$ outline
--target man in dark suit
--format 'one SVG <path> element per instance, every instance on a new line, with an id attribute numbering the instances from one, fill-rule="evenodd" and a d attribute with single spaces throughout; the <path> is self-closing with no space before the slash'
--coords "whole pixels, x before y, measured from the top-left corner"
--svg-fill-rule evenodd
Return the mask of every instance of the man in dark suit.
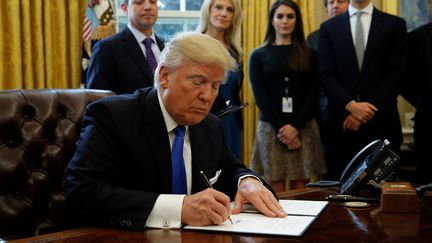
<path id="1" fill-rule="evenodd" d="M 153 28 L 158 16 L 157 0 L 124 0 L 121 6 L 128 17 L 128 25 L 123 31 L 113 36 L 100 41 L 94 46 L 89 68 L 87 72 L 87 82 L 86 87 L 92 89 L 100 89 L 111 90 L 117 94 L 129 94 L 140 88 L 153 86 L 154 71 L 152 67 L 149 63 L 158 62 L 160 54 L 164 47 L 164 40 L 155 35 Z M 214 114 L 228 107 L 220 93 L 210 111 Z M 146 49 L 144 42 L 148 38 L 152 39 L 151 50 Z M 153 55 L 154 59 L 148 55 Z"/>
<path id="2" fill-rule="evenodd" d="M 326 141 L 326 136 L 328 133 L 324 123 L 327 118 L 328 108 L 327 109 L 328 103 L 328 99 L 325 95 L 321 88 L 320 91 L 320 95 L 317 112 L 316 116 L 320 131 L 321 141 L 325 147 Z M 349 0 L 323 0 L 323 3 L 327 10 L 327 13 L 330 18 L 343 13 L 348 9 L 349 4 Z M 315 51 L 319 51 L 318 50 L 319 28 L 318 30 L 311 32 L 308 36 L 306 40 L 307 46 Z"/>
<path id="3" fill-rule="evenodd" d="M 409 50 L 408 65 L 408 73 L 402 94 L 410 103 L 416 107 L 414 131 L 414 144 L 415 158 L 417 165 L 417 172 L 416 181 L 420 184 L 432 183 L 432 162 L 430 154 L 430 140 L 432 136 L 432 120 L 429 113 L 432 109 L 432 101 L 430 94 L 432 87 L 432 22 L 413 30 L 408 35 Z"/>
<path id="4" fill-rule="evenodd" d="M 141 230 L 145 227 L 179 227 L 183 224 L 200 225 L 219 224 L 227 220 L 230 213 L 240 213 L 243 204 L 249 202 L 266 215 L 273 217 L 286 217 L 285 213 L 270 190 L 265 187 L 262 180 L 238 161 L 225 145 L 221 121 L 209 113 L 211 107 L 226 73 L 234 68 L 235 62 L 221 44 L 210 36 L 193 32 L 177 34 L 164 51 L 161 61 L 155 72 L 156 87 L 141 89 L 132 94 L 115 96 L 93 103 L 88 107 L 76 152 L 67 167 L 67 179 L 66 202 L 73 215 L 83 221 L 110 225 L 133 230 Z M 175 133 L 178 126 L 185 127 L 184 143 L 181 147 L 182 155 L 177 157 L 175 152 L 177 137 Z M 214 189 L 210 189 L 201 178 L 200 170 L 209 177 Z M 180 158 L 185 161 L 179 164 L 184 167 L 179 169 L 175 163 Z M 230 198 L 235 200 L 235 208 L 230 210 Z M 182 184 L 184 192 L 179 192 L 178 186 Z M 179 172 L 184 174 L 184 178 L 177 178 Z"/>
<path id="5" fill-rule="evenodd" d="M 156 0 L 145 0 L 141 1 L 131 0 L 124 0 L 121 6 L 128 18 L 128 25 L 123 31 L 115 35 L 100 41 L 94 46 L 89 68 L 87 74 L 87 88 L 112 90 L 117 94 L 133 93 L 137 89 L 145 87 L 149 87 L 153 85 L 153 71 L 149 61 L 158 61 L 160 54 L 164 47 L 164 40 L 155 35 L 153 30 L 153 26 L 158 16 L 158 8 Z M 151 42 L 151 50 L 147 50 L 144 43 L 145 38 L 150 38 Z M 148 56 L 153 54 L 153 58 Z"/>
<path id="6" fill-rule="evenodd" d="M 348 11 L 341 15 L 333 17 L 322 24 L 320 28 L 319 49 L 319 77 L 322 88 L 329 99 L 329 110 L 326 125 L 331 132 L 328 136 L 326 147 L 326 160 L 328 172 L 328 179 L 338 180 L 344 168 L 355 154 L 366 145 L 377 139 L 388 139 L 396 153 L 399 151 L 402 140 L 401 126 L 397 106 L 397 97 L 400 92 L 401 81 L 406 68 L 406 27 L 403 19 L 382 12 L 373 7 L 370 0 L 351 0 Z"/>
<path id="7" fill-rule="evenodd" d="M 349 4 L 349 0 L 323 0 L 323 3 L 327 11 L 327 13 L 330 18 L 343 13 L 348 9 Z M 319 30 L 319 29 L 310 33 L 307 37 L 306 42 L 308 47 L 316 51 L 318 50 Z"/>

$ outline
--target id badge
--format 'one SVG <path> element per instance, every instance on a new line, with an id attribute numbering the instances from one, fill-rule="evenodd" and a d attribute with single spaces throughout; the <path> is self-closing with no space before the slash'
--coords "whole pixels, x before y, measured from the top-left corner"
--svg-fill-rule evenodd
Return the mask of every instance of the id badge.
<path id="1" fill-rule="evenodd" d="M 293 111 L 293 102 L 292 97 L 283 97 L 282 100 L 282 109 L 283 113 L 292 113 Z"/>

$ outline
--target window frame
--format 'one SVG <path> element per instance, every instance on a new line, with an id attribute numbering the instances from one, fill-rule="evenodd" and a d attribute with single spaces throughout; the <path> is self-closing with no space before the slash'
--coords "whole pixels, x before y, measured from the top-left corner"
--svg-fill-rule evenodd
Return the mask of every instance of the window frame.
<path id="1" fill-rule="evenodd" d="M 158 9 L 158 18 L 156 21 L 155 25 L 162 24 L 164 19 L 168 21 L 170 20 L 177 19 L 181 20 L 183 23 L 183 31 L 187 30 L 187 26 L 191 23 L 190 22 L 195 20 L 199 21 L 200 15 L 200 10 L 186 10 L 186 0 L 180 0 L 180 10 L 164 10 Z M 117 2 L 116 6 L 117 6 L 116 12 L 117 16 L 117 28 L 120 32 L 120 25 L 127 24 L 128 20 L 126 15 L 120 7 L 120 5 L 123 0 L 116 0 Z M 170 39 L 166 36 L 162 36 L 160 37 Z"/>

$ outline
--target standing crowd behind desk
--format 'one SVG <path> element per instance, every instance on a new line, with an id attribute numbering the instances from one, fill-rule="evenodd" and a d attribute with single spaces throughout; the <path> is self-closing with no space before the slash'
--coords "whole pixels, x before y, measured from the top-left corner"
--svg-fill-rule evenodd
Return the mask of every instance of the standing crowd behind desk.
<path id="1" fill-rule="evenodd" d="M 256 48 L 250 57 L 243 56 L 239 40 L 239 31 L 242 19 L 242 11 L 238 0 L 205 0 L 202 5 L 199 31 L 219 40 L 237 61 L 238 69 L 229 73 L 212 110 L 214 114 L 228 105 L 239 105 L 243 76 L 243 59 L 250 63 L 248 72 L 255 100 L 260 112 L 260 119 L 257 129 L 251 165 L 259 174 L 272 181 L 301 181 L 300 188 L 312 177 L 338 180 L 343 170 L 354 155 L 366 145 L 376 139 L 389 139 L 397 154 L 403 139 L 397 106 L 397 97 L 400 93 L 417 108 L 415 131 L 415 158 L 418 169 L 417 183 L 424 184 L 432 181 L 432 175 L 422 172 L 431 171 L 432 162 L 427 158 L 427 139 L 431 134 L 425 113 L 431 105 L 426 95 L 431 82 L 431 64 L 430 29 L 426 26 L 409 34 L 411 38 L 407 39 L 405 23 L 401 18 L 384 13 L 373 6 L 370 0 L 323 0 L 330 19 L 323 23 L 318 31 L 311 33 L 307 41 L 309 49 L 305 48 L 302 22 L 300 12 L 293 11 L 284 20 L 283 13 L 270 13 L 267 35 L 262 46 Z M 132 93 L 138 89 L 153 85 L 153 68 L 148 64 L 150 57 L 143 40 L 151 38 L 151 50 L 157 62 L 166 42 L 154 32 L 153 27 L 158 15 L 157 4 L 152 1 L 137 2 L 124 0 L 122 7 L 128 17 L 128 27 L 114 37 L 101 41 L 95 47 L 89 70 L 87 88 L 110 89 L 119 94 Z M 230 149 L 237 157 L 241 159 L 243 119 L 239 111 L 223 119 L 225 138 Z M 299 8 L 293 0 L 277 0 L 273 6 L 286 6 L 291 10 Z M 151 13 L 153 18 L 140 19 L 139 11 Z M 302 64 L 296 67 L 292 63 L 305 61 L 310 63 L 310 68 Z M 284 38 L 290 38 L 290 43 L 279 43 Z M 306 84 L 301 93 L 295 87 Z M 263 56 L 263 52 L 269 54 L 274 49 L 274 55 Z M 271 171 L 276 171 L 279 175 L 275 178 Z M 274 35 L 274 39 L 269 39 L 269 33 Z M 276 75 L 278 68 L 282 75 Z M 320 162 L 325 160 L 325 168 Z M 271 71 L 266 66 L 276 69 Z"/>

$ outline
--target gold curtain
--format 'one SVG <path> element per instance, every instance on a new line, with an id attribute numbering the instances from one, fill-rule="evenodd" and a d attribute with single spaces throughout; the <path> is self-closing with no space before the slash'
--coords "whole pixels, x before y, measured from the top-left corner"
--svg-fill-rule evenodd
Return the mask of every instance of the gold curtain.
<path id="1" fill-rule="evenodd" d="M 295 0 L 295 1 L 298 5 L 302 14 L 303 26 L 305 37 L 311 32 L 317 29 L 318 28 L 317 24 L 316 13 L 316 7 L 317 1 L 305 0 Z M 322 1 L 318 1 L 319 4 L 322 4 Z"/>
<path id="2" fill-rule="evenodd" d="M 242 91 L 242 96 L 243 102 L 248 102 L 249 106 L 243 111 L 244 120 L 243 143 L 243 162 L 248 166 L 251 157 L 257 124 L 259 111 L 255 103 L 249 81 L 248 74 L 248 63 L 249 57 L 252 51 L 263 43 L 264 38 L 267 26 L 269 9 L 274 0 L 242 0 L 242 7 L 244 16 L 242 28 L 242 42 L 244 53 L 244 64 L 245 76 Z M 304 0 L 296 0 L 301 10 L 304 24 L 305 35 L 317 28 L 315 16 L 316 16 L 315 11 L 316 1 Z"/>
<path id="3" fill-rule="evenodd" d="M 383 0 L 382 3 L 382 10 L 387 13 L 395 15 L 399 15 L 399 0 Z"/>
<path id="4" fill-rule="evenodd" d="M 249 103 L 248 107 L 244 109 L 243 116 L 244 120 L 243 141 L 243 156 L 242 161 L 247 165 L 249 165 L 251 155 L 255 136 L 255 131 L 257 124 L 259 111 L 255 103 L 248 76 L 248 63 L 249 57 L 252 51 L 263 43 L 266 30 L 269 8 L 273 0 L 242 0 L 242 8 L 244 16 L 242 28 L 242 43 L 244 54 L 243 60 L 245 75 L 242 90 L 242 98 L 244 103 Z"/>
<path id="5" fill-rule="evenodd" d="M 0 5 L 0 89 L 26 89 L 49 88 L 74 88 L 79 87 L 81 75 L 81 46 L 82 26 L 87 0 L 1 0 Z"/>

